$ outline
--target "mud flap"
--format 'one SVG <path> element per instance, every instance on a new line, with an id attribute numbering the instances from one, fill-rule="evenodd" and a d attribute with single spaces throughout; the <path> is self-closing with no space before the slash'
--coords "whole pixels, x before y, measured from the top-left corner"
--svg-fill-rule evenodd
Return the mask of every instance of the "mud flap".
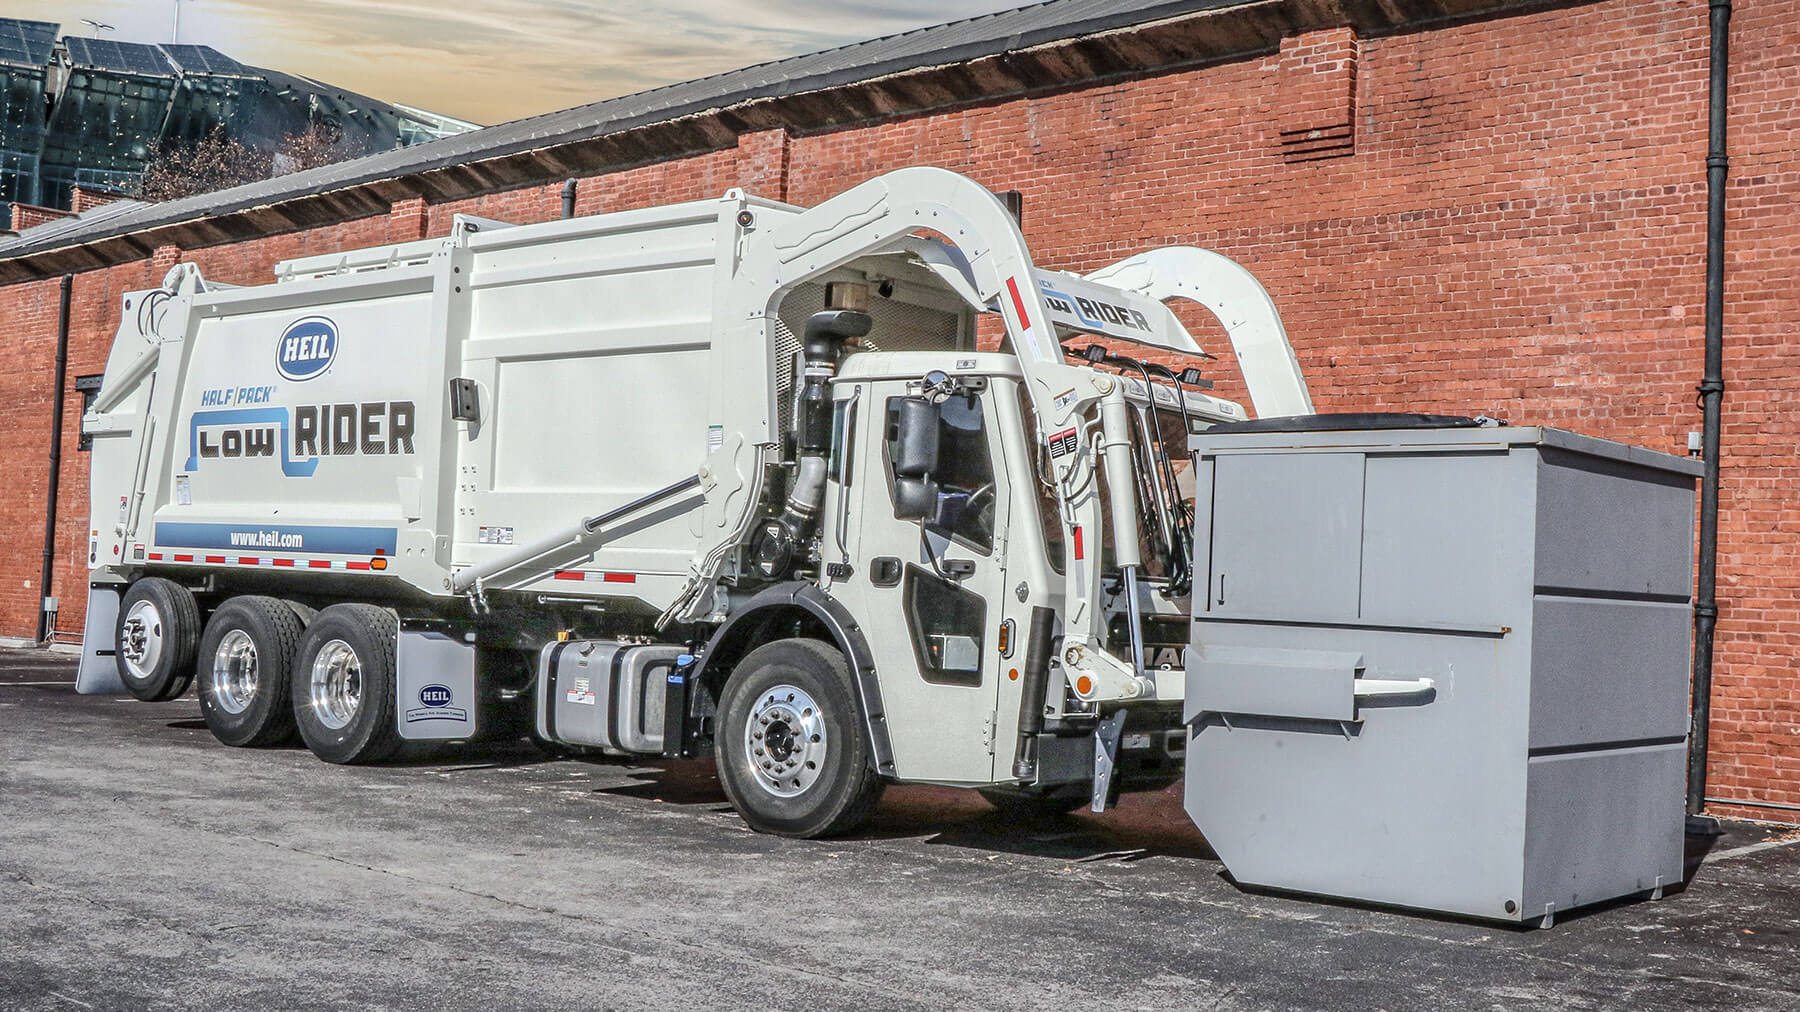
<path id="1" fill-rule="evenodd" d="M 477 733 L 476 647 L 438 632 L 404 629 L 399 630 L 396 651 L 396 682 L 395 717 L 401 738 L 408 740 L 467 740 Z"/>
<path id="2" fill-rule="evenodd" d="M 87 695 L 126 695 L 126 689 L 118 674 L 115 641 L 121 586 L 93 586 L 88 596 L 81 654 L 75 686 L 77 693 Z"/>

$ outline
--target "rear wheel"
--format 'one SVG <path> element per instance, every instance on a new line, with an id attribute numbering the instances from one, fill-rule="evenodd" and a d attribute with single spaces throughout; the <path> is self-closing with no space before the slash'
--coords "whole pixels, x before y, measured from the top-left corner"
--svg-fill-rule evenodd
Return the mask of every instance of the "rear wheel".
<path id="1" fill-rule="evenodd" d="M 200 644 L 197 693 L 207 725 L 219 742 L 236 747 L 263 747 L 291 742 L 296 734 L 288 677 L 295 652 L 304 631 L 298 616 L 285 603 L 270 597 L 244 596 L 230 599 L 211 616 Z"/>
<path id="2" fill-rule="evenodd" d="M 721 784 L 734 806 L 753 829 L 779 835 L 810 838 L 846 832 L 867 819 L 884 787 L 871 760 L 865 725 L 842 654 L 816 640 L 794 639 L 768 644 L 751 652 L 737 666 L 721 694 L 715 753 Z"/>
<path id="3" fill-rule="evenodd" d="M 194 677 L 195 660 L 201 628 L 200 613 L 193 594 L 177 583 L 160 577 L 146 577 L 132 584 L 121 601 L 115 631 L 115 662 L 121 680 L 130 694 L 140 700 L 152 702 L 172 700 L 186 692 Z"/>
<path id="4" fill-rule="evenodd" d="M 395 656 L 398 621 L 390 612 L 365 604 L 339 604 L 318 612 L 302 637 L 291 667 L 290 693 L 296 725 L 305 744 L 319 759 L 336 764 L 373 764 L 391 757 L 401 746 L 395 718 Z"/>

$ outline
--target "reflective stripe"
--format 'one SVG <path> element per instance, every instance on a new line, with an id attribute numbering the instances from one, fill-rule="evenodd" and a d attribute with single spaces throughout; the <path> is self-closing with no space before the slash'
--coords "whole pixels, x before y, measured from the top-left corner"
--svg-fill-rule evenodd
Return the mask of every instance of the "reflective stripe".
<path id="1" fill-rule="evenodd" d="M 316 559 L 304 560 L 290 558 L 256 557 L 197 556 L 181 554 L 148 553 L 147 559 L 151 561 L 168 561 L 176 563 L 195 563 L 263 567 L 351 570 L 369 570 L 373 567 L 369 561 L 355 561 Z"/>
<path id="2" fill-rule="evenodd" d="M 580 571 L 576 570 L 561 570 L 554 573 L 554 579 L 594 582 L 623 583 L 635 583 L 638 575 L 633 573 Z"/>
<path id="3" fill-rule="evenodd" d="M 1016 279 L 1009 277 L 1006 283 L 1012 302 L 1022 330 L 1030 330 L 1032 326 L 1025 307 Z"/>

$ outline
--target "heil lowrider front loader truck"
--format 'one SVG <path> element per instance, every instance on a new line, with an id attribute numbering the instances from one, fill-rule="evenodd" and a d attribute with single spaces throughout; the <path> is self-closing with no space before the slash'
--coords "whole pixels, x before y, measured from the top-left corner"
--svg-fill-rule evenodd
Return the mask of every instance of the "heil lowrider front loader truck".
<path id="1" fill-rule="evenodd" d="M 1614 460 L 1599 440 L 1551 449 L 1556 432 L 1409 419 L 1321 423 L 1268 295 L 1231 260 L 1196 248 L 1154 249 L 1083 277 L 1037 269 L 1006 205 L 972 180 L 940 169 L 890 172 L 807 210 L 733 191 L 720 199 L 519 226 L 458 215 L 448 237 L 283 262 L 269 286 L 225 287 L 179 265 L 159 289 L 128 294 L 102 386 L 83 424 L 93 437 L 90 595 L 81 682 L 92 688 L 115 676 L 138 699 L 173 699 L 194 683 L 208 727 L 230 746 L 300 740 L 330 763 L 379 763 L 407 743 L 529 733 L 545 744 L 644 756 L 714 756 L 726 795 L 755 829 L 810 838 L 853 828 L 889 781 L 974 786 L 1002 805 L 1065 809 L 1187 777 L 1188 807 L 1243 881 L 1522 922 L 1595 898 L 1657 888 L 1680 858 L 1669 872 L 1661 766 L 1611 771 L 1605 790 L 1655 802 L 1624 880 L 1581 863 L 1618 840 L 1579 838 L 1576 857 L 1543 857 L 1578 883 L 1534 884 L 1528 813 L 1599 789 L 1589 776 L 1540 803 L 1521 716 L 1480 759 L 1508 816 L 1488 831 L 1500 856 L 1419 888 L 1416 874 L 1344 865 L 1345 832 L 1446 844 L 1440 799 L 1371 799 L 1401 809 L 1374 823 L 1295 801 L 1370 776 L 1352 749 L 1451 748 L 1485 717 L 1455 703 L 1463 648 L 1498 665 L 1484 693 L 1532 683 L 1546 663 L 1513 625 L 1475 623 L 1440 653 L 1415 648 L 1444 632 L 1429 613 L 1282 624 L 1319 603 L 1276 587 L 1368 579 L 1325 571 L 1282 552 L 1225 573 L 1215 561 L 1271 532 L 1253 524 L 1230 535 L 1229 470 L 1258 474 L 1244 489 L 1321 486 L 1263 507 L 1288 544 L 1371 544 L 1365 517 L 1329 505 L 1350 477 L 1373 490 L 1374 461 L 1479 457 L 1523 481 L 1539 455 Z M 1201 377 L 1103 350 L 1083 334 L 1202 356 L 1165 300 L 1195 299 L 1227 328 L 1256 414 L 1204 392 Z M 1690 483 L 1667 457 L 1616 448 L 1630 466 L 1619 496 Z M 1249 839 L 1204 812 L 1264 806 Z M 1404 647 L 1411 670 L 1382 667 L 1383 638 L 1417 625 Z M 1005 329 L 1000 352 L 976 351 L 976 321 L 987 314 Z M 1658 500 L 1651 532 L 1670 537 L 1680 504 Z M 1541 497 L 1499 498 L 1542 527 Z M 1322 629 L 1367 636 L 1370 645 L 1315 642 Z M 1511 569 L 1488 596 L 1510 608 Z M 1317 768 L 1282 769 L 1280 756 L 1300 753 Z M 1273 741 L 1277 756 L 1238 765 Z"/>

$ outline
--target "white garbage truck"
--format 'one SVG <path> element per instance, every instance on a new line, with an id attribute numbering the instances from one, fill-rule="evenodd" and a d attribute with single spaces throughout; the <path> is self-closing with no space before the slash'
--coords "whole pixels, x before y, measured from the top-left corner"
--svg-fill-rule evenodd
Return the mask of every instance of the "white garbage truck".
<path id="1" fill-rule="evenodd" d="M 813 838 L 857 826 L 888 782 L 970 786 L 1012 810 L 1104 808 L 1120 790 L 1167 787 L 1188 771 L 1188 806 L 1231 865 L 1230 828 L 1206 821 L 1206 793 L 1240 791 L 1238 757 L 1209 750 L 1204 782 L 1186 760 L 1199 744 L 1274 741 L 1253 777 L 1376 790 L 1341 744 L 1407 748 L 1408 731 L 1376 728 L 1421 713 L 1442 748 L 1496 706 L 1465 687 L 1475 714 L 1456 711 L 1459 654 L 1407 654 L 1404 673 L 1382 667 L 1380 638 L 1410 625 L 1534 674 L 1545 666 L 1506 597 L 1466 630 L 1437 613 L 1449 586 L 1370 618 L 1313 592 L 1345 581 L 1292 549 L 1365 543 L 1364 461 L 1587 454 L 1626 474 L 1622 495 L 1692 485 L 1679 460 L 1542 430 L 1429 419 L 1320 423 L 1271 299 L 1243 266 L 1197 247 L 1155 248 L 1083 276 L 1036 267 L 1008 204 L 965 176 L 922 166 L 890 172 L 807 209 L 731 190 L 723 198 L 518 226 L 459 214 L 446 237 L 284 261 L 267 286 L 223 286 L 180 264 L 157 289 L 126 294 L 103 382 L 83 422 L 92 440 L 91 584 L 80 682 L 165 701 L 194 688 L 207 726 L 227 746 L 301 742 L 329 763 L 380 763 L 410 743 L 529 735 L 548 748 L 660 757 L 712 756 L 732 805 L 759 831 Z M 1531 885 L 1524 827 L 1532 749 L 1509 738 L 1490 766 L 1504 798 L 1503 855 L 1450 886 L 1408 891 L 1371 870 L 1340 869 L 1327 851 L 1355 851 L 1308 811 L 1290 812 L 1291 830 L 1330 846 L 1281 851 L 1304 873 L 1261 872 L 1245 881 L 1515 921 L 1546 914 Z M 1618 772 L 1582 789 L 1655 800 L 1644 856 L 1620 882 L 1550 883 L 1551 908 L 1658 887 L 1679 872 L 1680 795 Z M 1168 306 L 1194 300 L 1223 323 L 1254 412 L 1208 393 L 1204 352 Z M 1275 538 L 1261 561 L 1239 550 L 1259 531 L 1218 504 L 1240 459 L 1255 465 Z M 1666 657 L 1655 654 L 1660 722 L 1633 747 L 1669 746 Z M 1679 502 L 1658 500 L 1646 525 L 1687 549 Z M 1370 633 L 1370 645 L 1314 642 L 1320 629 Z M 1281 757 L 1316 749 L 1317 768 L 1276 771 Z M 1177 369 L 1126 354 L 1131 344 L 1189 363 Z M 1499 500 L 1543 525 L 1537 498 Z M 1375 446 L 1397 430 L 1413 443 Z"/>

